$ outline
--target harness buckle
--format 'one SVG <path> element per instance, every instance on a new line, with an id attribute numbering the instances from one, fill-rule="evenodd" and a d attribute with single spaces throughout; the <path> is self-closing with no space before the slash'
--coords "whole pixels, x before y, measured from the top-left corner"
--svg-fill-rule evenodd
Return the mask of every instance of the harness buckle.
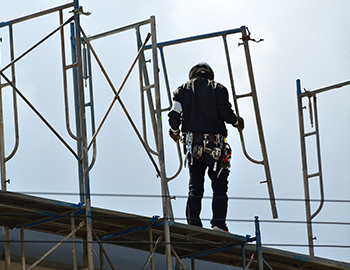
<path id="1" fill-rule="evenodd" d="M 209 142 L 208 138 L 209 134 L 205 134 L 203 135 L 204 137 L 203 141 L 204 147 L 205 150 L 206 146 Z"/>

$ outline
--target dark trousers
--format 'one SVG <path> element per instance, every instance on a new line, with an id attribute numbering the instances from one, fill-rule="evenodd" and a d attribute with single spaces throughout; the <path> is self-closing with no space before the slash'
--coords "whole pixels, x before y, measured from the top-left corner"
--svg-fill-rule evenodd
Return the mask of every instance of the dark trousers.
<path id="1" fill-rule="evenodd" d="M 228 204 L 228 199 L 227 195 L 229 170 L 227 169 L 222 170 L 218 178 L 219 168 L 215 171 L 213 171 L 215 160 L 209 155 L 205 153 L 198 159 L 193 158 L 193 164 L 189 166 L 190 179 L 189 182 L 189 191 L 186 211 L 187 223 L 193 225 L 202 227 L 202 223 L 200 217 L 204 187 L 205 172 L 208 167 L 208 175 L 211 180 L 211 186 L 213 191 L 212 206 L 212 218 L 211 223 L 212 227 L 216 226 L 227 231 L 226 219 Z"/>

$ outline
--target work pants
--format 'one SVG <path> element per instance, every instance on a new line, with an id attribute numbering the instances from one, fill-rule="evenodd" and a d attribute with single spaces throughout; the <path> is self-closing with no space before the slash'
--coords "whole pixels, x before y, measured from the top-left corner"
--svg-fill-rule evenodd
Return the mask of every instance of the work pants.
<path id="1" fill-rule="evenodd" d="M 212 206 L 212 216 L 211 225 L 212 227 L 216 226 L 224 230 L 228 230 L 226 223 L 226 219 L 228 204 L 227 189 L 228 191 L 228 183 L 229 169 L 223 169 L 218 177 L 220 169 L 218 165 L 216 171 L 213 170 L 215 161 L 208 153 L 204 153 L 199 159 L 193 159 L 193 165 L 189 164 L 189 172 L 190 176 L 189 185 L 189 190 L 186 211 L 187 223 L 193 225 L 203 227 L 200 217 L 200 214 L 202 206 L 202 200 L 204 192 L 204 182 L 206 169 L 208 169 L 208 175 L 211 180 L 211 186 L 213 191 Z M 218 164 L 220 164 L 220 158 Z"/>

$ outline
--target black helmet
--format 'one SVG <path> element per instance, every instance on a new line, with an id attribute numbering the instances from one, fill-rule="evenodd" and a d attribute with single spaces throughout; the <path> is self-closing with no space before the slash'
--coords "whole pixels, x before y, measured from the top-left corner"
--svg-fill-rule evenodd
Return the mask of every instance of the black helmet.
<path id="1" fill-rule="evenodd" d="M 199 62 L 199 63 L 192 67 L 189 73 L 189 79 L 191 79 L 195 77 L 196 75 L 205 74 L 208 79 L 213 80 L 214 78 L 214 73 L 211 67 L 205 62 Z"/>

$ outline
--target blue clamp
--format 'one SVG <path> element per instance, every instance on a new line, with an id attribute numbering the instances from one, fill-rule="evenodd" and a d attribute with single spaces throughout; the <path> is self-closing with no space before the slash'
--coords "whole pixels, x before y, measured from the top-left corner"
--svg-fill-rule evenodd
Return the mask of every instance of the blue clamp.
<path id="1" fill-rule="evenodd" d="M 80 201 L 77 205 L 79 210 L 82 210 L 80 209 L 85 208 L 85 203 L 81 202 Z"/>
<path id="2" fill-rule="evenodd" d="M 153 223 L 154 223 L 161 217 L 157 215 L 153 215 L 155 216 L 152 216 L 151 221 Z"/>

